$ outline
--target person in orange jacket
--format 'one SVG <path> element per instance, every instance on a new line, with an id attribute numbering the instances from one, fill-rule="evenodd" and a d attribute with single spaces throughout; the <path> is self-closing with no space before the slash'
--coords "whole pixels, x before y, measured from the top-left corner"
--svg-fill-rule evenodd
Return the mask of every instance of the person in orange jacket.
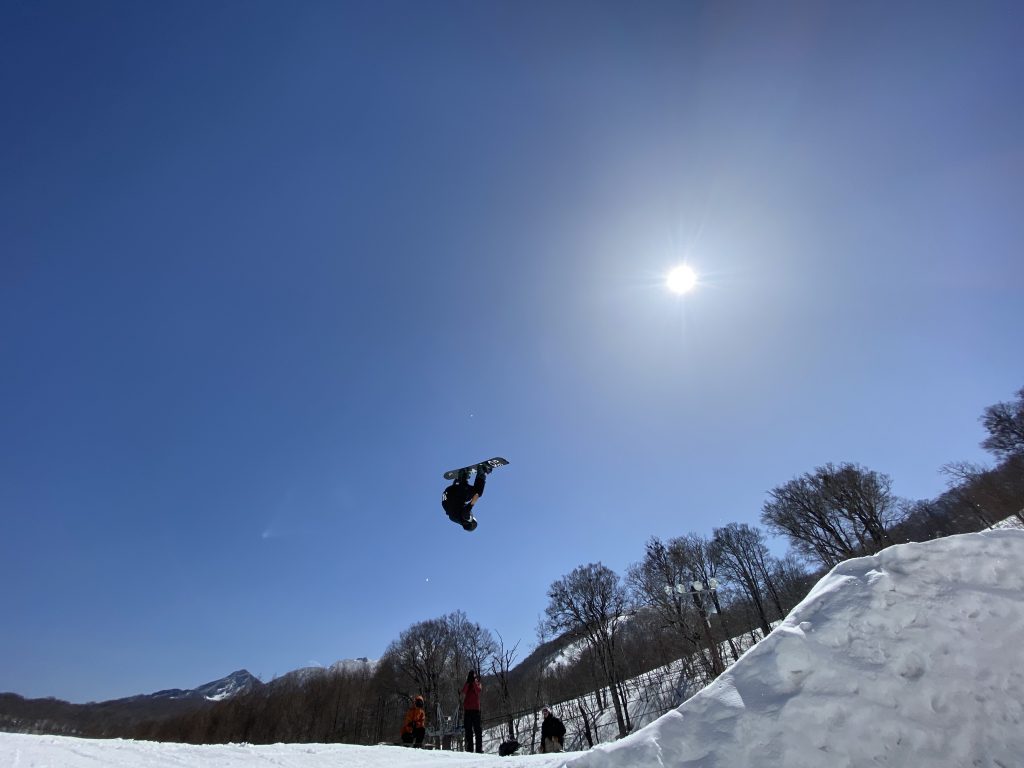
<path id="1" fill-rule="evenodd" d="M 425 736 L 426 714 L 424 708 L 424 700 L 422 696 L 416 696 L 412 705 L 406 712 L 400 738 L 404 744 L 411 744 L 418 748 L 422 747 Z"/>

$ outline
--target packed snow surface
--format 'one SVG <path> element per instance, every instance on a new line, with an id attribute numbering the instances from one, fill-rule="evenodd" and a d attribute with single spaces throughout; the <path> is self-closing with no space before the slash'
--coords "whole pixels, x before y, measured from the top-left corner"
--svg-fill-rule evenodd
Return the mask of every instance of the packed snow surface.
<path id="1" fill-rule="evenodd" d="M 892 547 L 877 555 L 844 562 L 825 577 L 775 631 L 753 648 L 714 683 L 671 712 L 634 734 L 584 753 L 504 757 L 342 745 L 198 746 L 0 734 L 0 765 L 33 768 L 60 766 L 67 768 L 181 768 L 187 766 L 313 768 L 437 768 L 478 765 L 592 768 L 661 767 L 713 768 L 909 766 L 1014 768 L 1024 765 L 1024 531 L 1000 530 Z"/>

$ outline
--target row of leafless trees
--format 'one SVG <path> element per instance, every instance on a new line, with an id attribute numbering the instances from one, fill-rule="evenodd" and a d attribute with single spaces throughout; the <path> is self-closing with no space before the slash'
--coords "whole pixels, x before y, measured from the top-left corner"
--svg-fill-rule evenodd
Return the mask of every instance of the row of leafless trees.
<path id="1" fill-rule="evenodd" d="M 1011 401 L 998 403 L 985 409 L 981 421 L 989 435 L 980 444 L 998 460 L 996 467 L 988 468 L 971 462 L 956 462 L 946 465 L 943 470 L 949 480 L 949 504 L 970 511 L 983 526 L 988 526 L 1013 514 L 1024 524 L 1024 386 Z"/>
<path id="2" fill-rule="evenodd" d="M 624 687 L 629 678 L 672 660 L 684 658 L 694 665 L 692 673 L 707 682 L 722 673 L 730 661 L 740 657 L 734 637 L 755 627 L 765 634 L 807 592 L 808 576 L 793 557 L 780 560 L 770 554 L 764 534 L 753 526 L 733 523 L 714 531 L 710 538 L 693 533 L 664 541 L 654 537 L 648 542 L 643 560 L 631 566 L 624 579 L 600 562 L 578 567 L 549 587 L 544 631 L 577 640 L 584 652 L 579 655 L 592 671 L 589 690 L 604 689 L 608 694 L 620 737 L 633 728 Z M 643 646 L 662 645 L 670 656 L 646 654 L 641 650 Z"/>
<path id="3" fill-rule="evenodd" d="M 991 469 L 960 463 L 945 467 L 951 489 L 934 501 L 913 503 L 895 497 L 889 476 L 852 463 L 826 464 L 770 490 L 760 518 L 768 532 L 785 537 L 792 549 L 784 559 L 771 555 L 764 530 L 736 522 L 714 529 L 710 537 L 692 533 L 665 540 L 651 538 L 641 561 L 629 567 L 624 577 L 598 562 L 580 566 L 550 585 L 540 631 L 541 649 L 517 665 L 517 644 L 512 646 L 459 611 L 412 625 L 390 644 L 374 671 L 329 673 L 302 684 L 275 685 L 190 715 L 141 728 L 133 736 L 181 741 L 338 741 L 365 743 L 395 740 L 404 709 L 416 694 L 425 696 L 431 735 L 440 743 L 458 731 L 459 690 L 469 669 L 480 670 L 487 690 L 486 726 L 501 726 L 504 736 L 529 744 L 536 739 L 536 713 L 543 702 L 567 702 L 587 744 L 602 739 L 594 725 L 605 710 L 614 711 L 616 736 L 626 735 L 634 725 L 626 688 L 630 679 L 679 659 L 683 679 L 709 682 L 741 654 L 738 637 L 760 638 L 803 597 L 816 574 L 848 558 L 873 553 L 893 543 L 977 529 L 1024 508 L 1024 388 L 1014 401 L 987 408 L 982 420 L 991 435 L 983 444 L 1000 462 Z M 549 657 L 559 650 L 569 661 L 553 665 Z M 519 732 L 527 722 L 531 733 Z"/>
<path id="4" fill-rule="evenodd" d="M 1014 401 L 998 403 L 986 408 L 980 420 L 989 434 L 981 444 L 998 462 L 990 468 L 971 462 L 951 462 L 942 468 L 950 490 L 934 501 L 912 502 L 895 497 L 891 490 L 891 477 L 853 464 L 827 464 L 770 491 L 760 518 L 770 532 L 786 537 L 796 552 L 807 561 L 828 568 L 850 557 L 873 553 L 893 543 L 985 527 L 1014 514 L 1024 523 L 1024 388 L 1020 389 Z"/>

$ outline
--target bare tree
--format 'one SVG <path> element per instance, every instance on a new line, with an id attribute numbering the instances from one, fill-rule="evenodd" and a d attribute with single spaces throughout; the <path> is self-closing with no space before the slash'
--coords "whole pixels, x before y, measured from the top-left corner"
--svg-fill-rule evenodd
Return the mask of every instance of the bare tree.
<path id="1" fill-rule="evenodd" d="M 485 667 L 496 646 L 490 632 L 469 620 L 463 612 L 455 611 L 443 617 L 420 622 L 402 632 L 399 638 L 390 644 L 384 655 L 384 660 L 396 670 L 397 695 L 409 702 L 417 694 L 423 695 L 426 701 L 430 718 L 438 728 L 450 717 L 454 718 L 460 706 L 459 691 L 468 669 L 480 670 Z"/>
<path id="2" fill-rule="evenodd" d="M 984 526 L 988 527 L 1012 514 L 1024 523 L 1024 454 L 1010 455 L 995 469 L 987 469 L 978 464 L 964 461 L 947 463 L 940 471 L 947 477 L 947 484 L 953 497 L 959 501 L 963 508 L 980 520 Z"/>
<path id="3" fill-rule="evenodd" d="M 498 646 L 491 656 L 490 663 L 490 671 L 497 684 L 503 715 L 507 730 L 507 739 L 518 740 L 518 736 L 513 715 L 512 696 L 510 681 L 510 675 L 516 656 L 518 642 L 511 648 L 507 648 L 501 636 L 498 632 Z"/>
<path id="4" fill-rule="evenodd" d="M 549 604 L 546 609 L 546 626 L 553 633 L 566 633 L 587 643 L 598 659 L 613 701 L 620 737 L 625 735 L 631 729 L 628 710 L 620 694 L 617 652 L 617 631 L 628 610 L 628 595 L 617 574 L 600 563 L 577 567 L 570 574 L 553 583 L 548 591 Z"/>
<path id="5" fill-rule="evenodd" d="M 667 625 L 677 628 L 684 642 L 684 654 L 691 652 L 706 653 L 710 675 L 713 679 L 724 671 L 725 665 L 712 634 L 709 619 L 700 596 L 690 590 L 691 581 L 702 579 L 699 558 L 704 554 L 702 548 L 696 545 L 701 555 L 695 555 L 693 540 L 673 539 L 667 544 L 655 537 L 647 543 L 644 561 L 630 568 L 627 578 L 640 600 L 655 611 Z"/>
<path id="6" fill-rule="evenodd" d="M 888 530 L 899 522 L 903 506 L 891 492 L 891 477 L 848 463 L 837 466 L 827 464 L 770 491 L 761 516 L 762 522 L 773 532 L 786 536 L 800 555 L 830 567 L 848 558 L 878 551 L 893 542 Z"/>
<path id="7" fill-rule="evenodd" d="M 857 541 L 848 529 L 848 525 L 837 512 L 829 506 L 813 483 L 807 477 L 793 480 L 770 491 L 768 500 L 763 507 L 761 521 L 773 532 L 787 537 L 796 551 L 808 560 L 817 560 L 828 568 L 856 555 Z"/>
<path id="8" fill-rule="evenodd" d="M 981 420 L 989 435 L 980 445 L 1000 459 L 1005 459 L 1014 454 L 1024 454 L 1024 386 L 1016 394 L 1016 401 L 1001 402 L 986 408 Z"/>
<path id="9" fill-rule="evenodd" d="M 722 528 L 715 529 L 713 536 L 716 557 L 722 570 L 740 586 L 755 608 L 763 632 L 766 636 L 770 631 L 770 621 L 766 604 L 767 600 L 772 599 L 780 616 L 784 611 L 771 578 L 771 556 L 765 543 L 765 537 L 760 530 L 745 524 L 732 523 Z"/>
<path id="10" fill-rule="evenodd" d="M 438 701 L 442 692 L 442 681 L 448 677 L 451 659 L 455 654 L 448 627 L 443 619 L 432 619 L 416 623 L 402 632 L 397 640 L 393 641 L 385 652 L 385 656 L 400 674 L 399 682 L 404 689 L 399 692 L 410 701 L 417 694 L 423 695 L 427 701 Z"/>
<path id="11" fill-rule="evenodd" d="M 897 521 L 900 508 L 891 490 L 892 481 L 889 476 L 866 469 L 854 464 L 846 463 L 838 467 L 828 464 L 818 470 L 822 488 L 831 505 L 842 512 L 852 523 L 856 535 L 866 549 L 876 552 L 893 543 L 887 530 Z M 870 539 L 870 546 L 865 546 L 864 538 Z"/>
<path id="12" fill-rule="evenodd" d="M 472 668 L 482 674 L 490 659 L 497 649 L 497 645 L 490 631 L 475 623 L 469 621 L 464 612 L 454 611 L 443 618 L 450 636 L 450 641 L 454 650 L 452 662 L 456 672 L 464 679 L 467 671 Z"/>
<path id="13" fill-rule="evenodd" d="M 770 582 L 775 586 L 786 613 L 805 597 L 818 576 L 812 576 L 806 571 L 798 557 L 791 553 L 780 559 L 772 559 L 770 567 Z"/>
<path id="14" fill-rule="evenodd" d="M 946 463 L 939 471 L 945 476 L 947 486 L 952 496 L 961 503 L 963 509 L 979 519 L 983 527 L 989 527 L 998 521 L 988 515 L 985 507 L 971 488 L 976 478 L 984 472 L 983 468 L 979 465 L 964 461 Z"/>

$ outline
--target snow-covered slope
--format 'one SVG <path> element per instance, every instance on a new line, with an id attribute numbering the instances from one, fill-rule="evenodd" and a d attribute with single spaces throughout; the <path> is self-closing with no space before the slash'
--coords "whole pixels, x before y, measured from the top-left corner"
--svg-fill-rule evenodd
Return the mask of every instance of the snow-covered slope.
<path id="1" fill-rule="evenodd" d="M 749 651 L 717 681 L 673 711 L 624 739 L 580 754 L 499 757 L 345 745 L 196 746 L 0 734 L 0 765 L 133 768 L 208 766 L 244 768 L 267 765 L 300 768 L 429 768 L 495 764 L 523 768 L 629 768 L 673 766 L 677 768 L 846 768 L 898 766 L 1019 768 L 1024 758 L 1024 530 L 999 530 L 893 547 L 876 556 L 849 561 L 833 570 L 771 635 Z"/>
<path id="2" fill-rule="evenodd" d="M 767 765 L 807 768 L 854 766 L 1024 766 L 1024 532 L 1007 530 L 956 536 L 926 543 L 894 546 L 875 556 L 852 560 L 835 567 L 770 636 L 749 651 L 726 674 L 671 713 L 623 740 L 591 751 L 572 764 L 577 768 L 612 766 L 698 766 L 708 768 Z"/>

